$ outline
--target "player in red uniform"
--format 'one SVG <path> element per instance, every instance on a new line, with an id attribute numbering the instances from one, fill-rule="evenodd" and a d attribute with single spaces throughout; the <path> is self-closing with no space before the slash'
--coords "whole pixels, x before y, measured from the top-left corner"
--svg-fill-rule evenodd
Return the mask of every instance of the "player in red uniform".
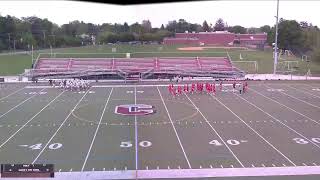
<path id="1" fill-rule="evenodd" d="M 176 95 L 176 92 L 174 87 L 173 84 L 170 84 L 168 87 L 170 93 L 174 96 Z"/>
<path id="2" fill-rule="evenodd" d="M 203 83 L 199 83 L 199 89 L 198 90 L 202 93 L 203 92 L 204 84 Z"/>
<path id="3" fill-rule="evenodd" d="M 206 83 L 206 89 L 208 94 L 210 94 L 212 90 L 212 85 L 208 83 Z"/>
<path id="4" fill-rule="evenodd" d="M 181 95 L 182 93 L 182 87 L 180 86 L 178 86 L 178 95 Z"/>
<path id="5" fill-rule="evenodd" d="M 196 85 L 193 83 L 192 82 L 191 89 L 191 93 L 193 94 L 196 88 Z"/>
<path id="6" fill-rule="evenodd" d="M 209 85 L 206 81 L 205 85 L 205 89 L 208 93 L 209 89 Z"/>
<path id="7" fill-rule="evenodd" d="M 243 92 L 244 94 L 247 89 L 248 85 L 248 84 L 246 80 L 243 87 Z"/>
<path id="8" fill-rule="evenodd" d="M 184 87 L 184 91 L 185 93 L 189 92 L 188 84 L 185 84 Z"/>
<path id="9" fill-rule="evenodd" d="M 214 96 L 216 92 L 215 84 L 216 83 L 212 84 L 212 92 Z"/>

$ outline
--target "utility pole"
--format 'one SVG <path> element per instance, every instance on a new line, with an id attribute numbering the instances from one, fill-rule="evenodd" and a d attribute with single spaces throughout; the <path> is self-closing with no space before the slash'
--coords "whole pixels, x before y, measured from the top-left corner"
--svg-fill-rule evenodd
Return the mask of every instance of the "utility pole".
<path id="1" fill-rule="evenodd" d="M 15 44 L 16 40 L 14 38 L 13 43 L 13 47 L 15 53 L 16 47 L 15 49 Z"/>
<path id="2" fill-rule="evenodd" d="M 57 35 L 52 34 L 51 35 L 47 35 L 53 37 L 53 47 L 55 47 L 55 36 Z M 50 42 L 50 44 L 51 44 L 51 43 Z"/>
<path id="3" fill-rule="evenodd" d="M 11 38 L 10 37 L 11 33 L 6 33 L 8 34 L 9 46 L 9 52 L 11 50 L 11 46 L 10 41 L 11 43 Z"/>
<path id="4" fill-rule="evenodd" d="M 276 74 L 276 69 L 278 61 L 278 21 L 279 5 L 279 0 L 277 0 L 277 8 L 276 23 L 276 28 L 275 41 L 275 45 L 274 60 L 274 67 L 273 74 Z"/>
<path id="5" fill-rule="evenodd" d="M 45 38 L 46 40 L 45 31 L 47 30 L 42 30 L 43 34 L 43 46 L 45 49 Z"/>

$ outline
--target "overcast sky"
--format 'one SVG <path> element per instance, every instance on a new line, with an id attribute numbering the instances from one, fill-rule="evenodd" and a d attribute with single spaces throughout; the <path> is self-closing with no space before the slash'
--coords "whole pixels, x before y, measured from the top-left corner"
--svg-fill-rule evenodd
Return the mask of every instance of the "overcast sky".
<path id="1" fill-rule="evenodd" d="M 0 15 L 4 16 L 11 15 L 20 18 L 34 15 L 41 18 L 46 18 L 59 25 L 67 23 L 74 20 L 81 20 L 88 23 L 89 22 L 96 24 L 109 23 L 122 23 L 126 22 L 130 24 L 137 22 L 141 23 L 145 19 L 149 19 L 154 27 L 160 27 L 162 23 L 165 25 L 172 20 L 184 19 L 189 22 L 202 24 L 205 19 L 209 24 L 212 23 L 213 25 L 218 18 L 222 18 L 230 25 L 241 25 L 245 27 L 259 27 L 263 25 L 272 25 L 275 23 L 276 7 L 276 0 L 254 1 L 202 1 L 156 4 L 123 6 L 115 5 L 86 2 L 66 1 L 4 1 L 0 0 Z M 286 19 L 293 19 L 299 21 L 307 21 L 320 27 L 320 12 L 319 14 L 320 1 L 316 0 L 311 1 L 285 0 L 280 0 L 280 4 L 279 17 Z"/>

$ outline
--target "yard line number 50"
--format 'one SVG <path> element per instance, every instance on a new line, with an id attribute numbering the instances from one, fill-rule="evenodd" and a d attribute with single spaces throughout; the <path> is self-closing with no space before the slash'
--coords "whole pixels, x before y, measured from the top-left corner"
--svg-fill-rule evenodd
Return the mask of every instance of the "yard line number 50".
<path id="1" fill-rule="evenodd" d="M 120 147 L 125 148 L 129 148 L 133 146 L 132 142 L 130 141 L 123 141 L 122 143 L 121 141 Z M 149 141 L 140 141 L 139 144 L 139 146 L 144 147 L 149 147 L 153 144 Z"/>

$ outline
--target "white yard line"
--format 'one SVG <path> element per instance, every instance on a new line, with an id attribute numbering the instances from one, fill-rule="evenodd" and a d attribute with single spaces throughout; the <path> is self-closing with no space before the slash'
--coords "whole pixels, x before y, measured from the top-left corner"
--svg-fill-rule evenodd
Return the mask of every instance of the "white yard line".
<path id="1" fill-rule="evenodd" d="M 241 97 L 242 99 L 253 106 L 257 109 L 264 113 L 281 124 L 289 129 L 298 135 L 302 137 L 317 147 L 320 148 L 320 146 L 312 141 L 311 140 L 300 133 L 298 132 L 294 129 L 285 124 L 286 123 L 280 122 L 282 121 L 278 119 L 262 109 L 249 101 Z"/>
<path id="2" fill-rule="evenodd" d="M 250 129 L 262 139 L 270 146 L 276 151 L 283 157 L 293 165 L 296 166 L 296 164 L 289 158 L 285 155 L 279 150 L 271 143 L 260 134 L 254 129 L 249 125 L 240 117 L 228 107 L 217 98 L 211 95 L 212 97 L 227 109 L 235 116 L 241 121 Z M 235 95 L 243 99 L 242 97 L 236 94 Z"/>
<path id="3" fill-rule="evenodd" d="M 63 121 L 59 127 L 52 136 L 46 144 L 42 149 L 35 159 L 33 160 L 32 164 L 34 164 L 40 156 L 41 155 L 52 140 L 63 126 L 74 110 L 75 110 L 82 100 L 86 95 L 87 93 L 88 95 L 89 90 L 89 88 L 84 95 L 82 97 L 77 103 L 67 116 L 64 121 Z"/>
<path id="4" fill-rule="evenodd" d="M 190 169 L 192 168 L 188 158 L 181 142 L 178 134 L 175 127 L 173 122 L 171 118 L 171 116 L 168 110 L 163 98 L 161 93 L 158 87 L 157 88 L 158 91 L 164 106 L 167 113 L 167 114 L 172 126 L 177 138 L 179 143 L 184 155 Z"/>
<path id="5" fill-rule="evenodd" d="M 15 91 L 12 93 L 4 97 L 0 98 L 0 101 L 9 97 L 12 95 L 16 94 L 18 92 L 24 89 L 26 87 L 22 87 L 24 88 L 19 89 L 16 91 Z"/>
<path id="6" fill-rule="evenodd" d="M 137 121 L 137 117 L 135 113 L 135 169 L 138 170 L 138 130 Z M 134 87 L 134 100 L 135 102 L 134 102 L 136 106 L 136 99 L 137 99 L 136 96 L 136 87 Z"/>
<path id="7" fill-rule="evenodd" d="M 310 120 L 311 121 L 316 122 L 314 123 L 320 124 L 320 122 L 309 117 L 289 107 L 271 98 L 266 96 L 261 93 L 260 93 L 257 91 L 251 88 L 249 88 L 250 90 L 270 100 L 284 107 L 285 107 L 290 110 Z"/>
<path id="8" fill-rule="evenodd" d="M 308 92 L 307 93 L 305 89 L 304 88 L 305 91 L 302 90 L 291 86 L 289 85 L 286 86 L 293 89 L 296 89 L 298 91 L 302 92 L 302 93 L 310 95 L 317 98 L 320 98 L 320 96 L 318 96 Z"/>
<path id="9" fill-rule="evenodd" d="M 31 121 L 37 116 L 45 109 L 51 104 L 59 97 L 63 94 L 64 91 L 62 92 L 52 100 L 37 113 L 31 118 L 22 126 L 14 133 L 4 142 L 0 145 L 0 149 L 1 148 L 10 140 L 21 130 Z"/>
<path id="10" fill-rule="evenodd" d="M 12 108 L 8 111 L 0 116 L 0 119 L 7 114 L 18 107 L 23 104 L 27 101 L 31 99 L 37 95 L 39 94 L 35 94 L 33 95 L 21 102 L 17 105 Z M 40 92 L 44 90 L 43 88 Z"/>
<path id="11" fill-rule="evenodd" d="M 216 130 L 210 123 L 208 120 L 203 114 L 200 110 L 188 96 L 188 95 L 184 93 L 185 95 L 195 108 L 201 115 L 204 119 L 206 122 L 217 135 L 220 139 L 222 142 L 234 157 L 239 163 L 242 167 L 245 167 L 239 159 L 227 144 L 225 141 Z"/>
<path id="12" fill-rule="evenodd" d="M 305 101 L 295 97 L 286 93 L 279 91 L 281 93 L 285 95 L 295 99 L 299 101 L 314 107 L 317 108 L 319 108 L 320 110 L 320 107 Z M 272 87 L 270 87 L 266 85 L 265 84 L 266 87 L 270 88 Z"/>
<path id="13" fill-rule="evenodd" d="M 113 87 L 110 92 L 107 100 L 105 104 L 104 108 L 100 117 L 100 119 L 97 127 L 92 140 L 88 151 L 82 167 L 81 170 L 82 171 L 84 170 L 85 166 L 91 151 L 93 145 L 97 134 L 102 120 L 107 106 L 110 98 L 113 91 Z"/>

